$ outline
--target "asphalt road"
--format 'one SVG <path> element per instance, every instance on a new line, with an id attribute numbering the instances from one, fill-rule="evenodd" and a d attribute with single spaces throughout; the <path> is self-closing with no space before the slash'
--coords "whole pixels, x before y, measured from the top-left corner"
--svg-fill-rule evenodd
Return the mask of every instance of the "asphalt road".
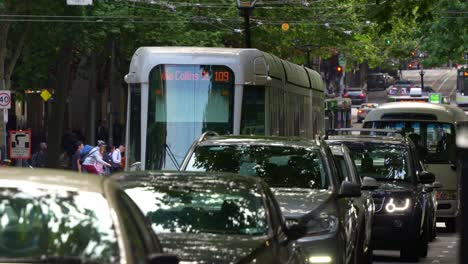
<path id="1" fill-rule="evenodd" d="M 405 262 L 400 257 L 399 251 L 377 250 L 374 251 L 374 263 L 384 264 L 405 263 L 430 263 L 453 264 L 458 264 L 459 244 L 459 234 L 445 233 L 444 224 L 438 222 L 438 236 L 429 246 L 429 252 L 427 258 L 421 258 L 419 262 Z M 454 101 L 456 86 L 456 69 L 430 69 L 428 70 L 424 70 L 424 86 L 428 85 L 432 87 L 434 91 L 442 93 L 443 96 L 447 96 Z M 385 91 L 373 91 L 368 94 L 368 102 L 377 103 L 381 104 L 386 102 L 387 96 Z M 408 70 L 403 72 L 403 78 L 411 80 L 420 85 L 421 78 L 419 70 Z M 356 123 L 357 108 L 353 108 L 352 111 L 353 122 L 353 127 L 361 127 L 361 124 Z"/>

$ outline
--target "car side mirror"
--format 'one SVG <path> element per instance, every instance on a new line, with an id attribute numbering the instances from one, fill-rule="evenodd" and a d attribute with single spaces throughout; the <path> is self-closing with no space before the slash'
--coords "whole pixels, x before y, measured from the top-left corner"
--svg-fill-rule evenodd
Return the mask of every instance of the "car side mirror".
<path id="1" fill-rule="evenodd" d="M 420 178 L 420 182 L 424 184 L 430 184 L 434 183 L 435 179 L 435 175 L 433 173 L 426 171 L 422 171 L 422 172 L 419 178 Z"/>
<path id="2" fill-rule="evenodd" d="M 307 228 L 305 225 L 299 224 L 294 224 L 287 227 L 285 232 L 289 241 L 291 241 L 296 240 L 303 237 L 307 234 Z"/>
<path id="3" fill-rule="evenodd" d="M 435 189 L 439 189 L 443 187 L 443 184 L 437 181 L 435 181 L 432 183 L 432 187 Z"/>
<path id="4" fill-rule="evenodd" d="M 362 183 L 361 188 L 363 190 L 369 190 L 367 191 L 378 189 L 379 187 L 378 181 L 371 177 L 365 177 L 362 179 Z"/>
<path id="5" fill-rule="evenodd" d="M 179 259 L 176 255 L 161 253 L 154 253 L 156 254 L 151 254 L 148 256 L 149 262 L 151 264 L 179 264 Z"/>
<path id="6" fill-rule="evenodd" d="M 347 181 L 343 181 L 341 185 L 340 189 L 338 193 L 338 198 L 347 198 L 360 197 L 361 195 L 361 187 L 359 184 Z"/>

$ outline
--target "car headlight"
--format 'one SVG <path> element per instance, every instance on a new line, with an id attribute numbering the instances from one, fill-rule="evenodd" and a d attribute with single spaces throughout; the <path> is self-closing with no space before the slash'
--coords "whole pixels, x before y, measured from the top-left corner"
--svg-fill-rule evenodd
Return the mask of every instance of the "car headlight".
<path id="1" fill-rule="evenodd" d="M 411 201 L 409 198 L 403 199 L 398 199 L 390 198 L 386 204 L 385 207 L 386 212 L 391 213 L 401 213 L 407 211 L 409 208 L 410 210 Z"/>
<path id="2" fill-rule="evenodd" d="M 456 200 L 457 198 L 457 191 L 437 191 L 436 194 L 436 199 L 439 200 Z"/>
<path id="3" fill-rule="evenodd" d="M 310 220 L 306 223 L 307 230 L 307 234 L 310 235 L 317 235 L 335 232 L 338 228 L 338 219 L 336 216 L 324 213 L 323 213 L 318 216 Z"/>

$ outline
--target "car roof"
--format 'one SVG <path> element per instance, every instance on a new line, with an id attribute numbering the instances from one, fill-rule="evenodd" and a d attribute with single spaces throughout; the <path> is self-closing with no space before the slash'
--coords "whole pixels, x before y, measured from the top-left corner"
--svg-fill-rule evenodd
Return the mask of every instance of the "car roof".
<path id="1" fill-rule="evenodd" d="M 259 136 L 248 135 L 244 136 L 219 136 L 207 137 L 198 144 L 202 146 L 207 145 L 238 145 L 242 144 L 257 145 L 282 146 L 291 147 L 319 147 L 319 143 L 317 141 L 313 140 L 295 137 L 266 136 Z"/>
<path id="2" fill-rule="evenodd" d="M 160 182 L 165 181 L 172 182 L 176 181 L 180 183 L 198 180 L 206 180 L 211 182 L 214 180 L 219 183 L 226 183 L 234 181 L 244 183 L 253 187 L 261 180 L 259 177 L 251 176 L 245 176 L 233 173 L 223 172 L 200 172 L 178 171 L 137 171 L 133 172 L 125 172 L 113 175 L 111 178 L 117 181 L 122 188 L 142 186 L 152 182 Z"/>
<path id="3" fill-rule="evenodd" d="M 61 170 L 45 169 L 5 168 L 0 168 L 0 187 L 19 187 L 27 185 L 33 187 L 36 185 L 41 186 L 41 188 L 68 190 L 103 193 L 103 184 L 104 178 L 93 174 L 79 174 L 75 172 Z"/>

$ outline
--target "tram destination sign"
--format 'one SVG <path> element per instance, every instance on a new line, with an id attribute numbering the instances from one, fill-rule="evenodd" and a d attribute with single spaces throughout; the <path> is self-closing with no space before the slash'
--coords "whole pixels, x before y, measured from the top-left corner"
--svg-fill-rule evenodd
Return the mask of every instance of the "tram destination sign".
<path id="1" fill-rule="evenodd" d="M 226 67 L 218 66 L 217 69 L 207 69 L 196 67 L 165 67 L 164 71 L 160 71 L 160 79 L 164 81 L 207 81 L 225 83 L 230 83 L 233 79 L 233 75 L 231 70 Z"/>

